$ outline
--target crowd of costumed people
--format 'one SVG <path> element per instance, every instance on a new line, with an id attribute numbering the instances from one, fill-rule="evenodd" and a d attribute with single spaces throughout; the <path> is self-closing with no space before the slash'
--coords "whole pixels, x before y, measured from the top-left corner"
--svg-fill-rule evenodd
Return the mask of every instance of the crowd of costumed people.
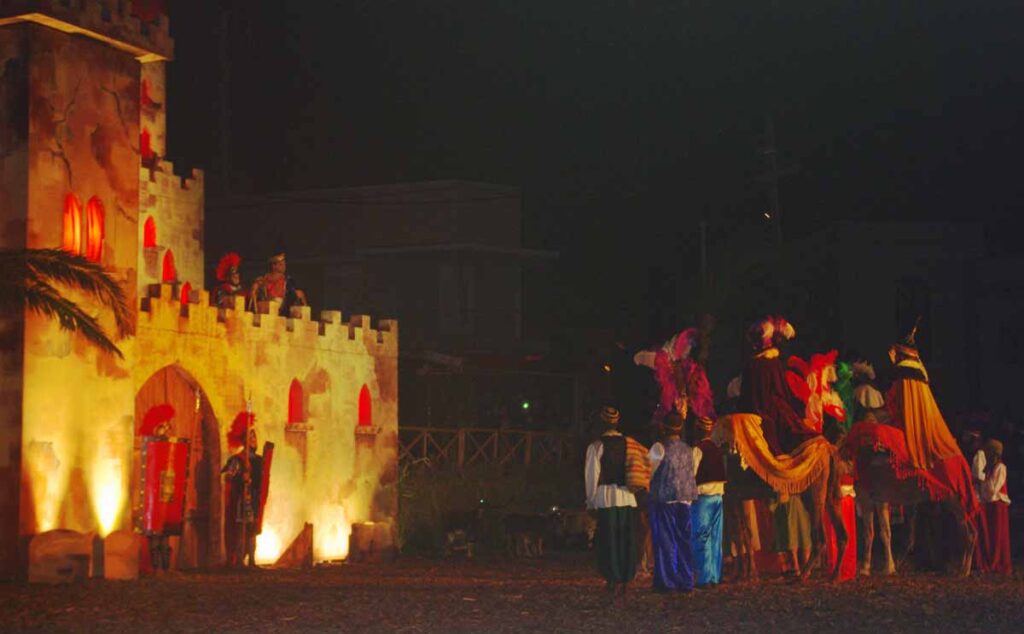
<path id="1" fill-rule="evenodd" d="M 889 348 L 892 382 L 885 393 L 877 387 L 874 367 L 861 357 L 841 359 L 835 350 L 802 358 L 784 355 L 782 347 L 796 336 L 796 328 L 782 317 L 765 317 L 747 329 L 748 350 L 742 373 L 731 381 L 717 407 L 703 362 L 697 353 L 703 334 L 699 328 L 684 329 L 658 348 L 637 352 L 633 362 L 651 369 L 660 394 L 650 421 L 650 438 L 635 438 L 621 432 L 622 415 L 614 402 L 602 408 L 598 420 L 604 431 L 587 447 L 584 470 L 586 506 L 597 514 L 595 546 L 598 570 L 612 592 L 624 593 L 639 570 L 650 572 L 655 592 L 679 592 L 715 588 L 723 579 L 723 566 L 730 561 L 737 579 L 769 573 L 805 578 L 816 568 L 838 581 L 873 572 L 872 554 L 876 532 L 883 544 L 883 573 L 895 573 L 890 522 L 919 526 L 906 532 L 950 554 L 948 568 L 956 574 L 1011 574 L 1009 504 L 1002 442 L 973 432 L 964 448 L 957 444 L 937 403 L 915 340 L 919 324 Z"/>

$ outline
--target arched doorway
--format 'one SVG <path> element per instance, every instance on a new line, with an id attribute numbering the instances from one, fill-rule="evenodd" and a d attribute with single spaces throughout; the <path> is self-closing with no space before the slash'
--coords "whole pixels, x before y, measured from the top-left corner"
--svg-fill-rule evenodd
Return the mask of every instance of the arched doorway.
<path id="1" fill-rule="evenodd" d="M 221 523 L 221 499 L 219 426 L 204 392 L 193 378 L 177 365 L 170 365 L 156 372 L 143 384 L 136 396 L 135 409 L 137 422 L 141 422 L 149 408 L 166 403 L 175 409 L 172 435 L 190 439 L 189 469 L 182 537 L 171 537 L 172 567 L 176 569 L 208 568 L 223 562 L 223 553 Z M 133 466 L 132 487 L 133 496 L 137 496 L 139 465 L 136 451 L 136 462 Z M 197 392 L 199 397 L 198 412 L 196 406 Z"/>

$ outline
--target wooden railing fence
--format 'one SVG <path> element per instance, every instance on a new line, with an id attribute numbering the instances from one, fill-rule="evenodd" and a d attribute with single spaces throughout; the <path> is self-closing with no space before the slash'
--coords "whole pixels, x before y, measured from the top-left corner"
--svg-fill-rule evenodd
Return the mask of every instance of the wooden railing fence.
<path id="1" fill-rule="evenodd" d="M 568 433 L 505 429 L 409 427 L 399 426 L 399 462 L 404 463 L 419 461 L 435 466 L 450 465 L 460 469 L 477 464 L 489 464 L 506 465 L 511 464 L 534 465 L 563 464 L 582 461 L 582 445 L 578 437 Z"/>

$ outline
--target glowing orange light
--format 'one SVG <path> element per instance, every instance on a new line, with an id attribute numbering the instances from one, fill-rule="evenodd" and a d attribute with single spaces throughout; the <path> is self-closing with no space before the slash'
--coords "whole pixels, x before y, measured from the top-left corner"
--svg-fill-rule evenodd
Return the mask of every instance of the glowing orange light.
<path id="1" fill-rule="evenodd" d="M 85 239 L 84 254 L 86 258 L 93 262 L 100 262 L 102 254 L 105 226 L 105 213 L 102 201 L 98 197 L 94 196 L 89 199 L 86 208 Z"/>
<path id="2" fill-rule="evenodd" d="M 143 246 L 148 248 L 157 246 L 156 224 L 154 219 L 151 215 L 144 223 L 144 227 Z"/>
<path id="3" fill-rule="evenodd" d="M 180 303 L 183 305 L 188 304 L 192 288 L 190 283 L 186 281 L 182 286 L 180 296 Z"/>
<path id="4" fill-rule="evenodd" d="M 283 551 L 283 545 L 281 540 L 277 533 L 272 527 L 265 525 L 261 533 L 257 535 L 256 542 L 255 558 L 257 563 L 262 564 L 273 564 L 278 560 Z"/>
<path id="5" fill-rule="evenodd" d="M 115 458 L 97 459 L 89 471 L 89 483 L 94 513 L 99 526 L 101 537 L 105 537 L 117 527 L 121 516 L 125 499 L 126 477 L 123 460 Z"/>
<path id="6" fill-rule="evenodd" d="M 82 206 L 80 201 L 74 193 L 68 193 L 65 199 L 63 219 L 63 230 L 62 249 L 71 253 L 79 253 L 81 242 L 81 238 Z"/>
<path id="7" fill-rule="evenodd" d="M 176 280 L 177 276 L 174 257 L 172 252 L 169 248 L 164 255 L 162 269 L 162 282 L 172 282 Z"/>
<path id="8" fill-rule="evenodd" d="M 370 393 L 367 386 L 363 385 L 359 393 L 358 406 L 358 426 L 372 426 L 372 403 Z"/>
<path id="9" fill-rule="evenodd" d="M 349 537 L 351 533 L 351 526 L 343 506 L 338 504 L 326 504 L 316 509 L 312 520 L 313 526 L 313 534 L 314 556 L 320 561 L 340 559 L 347 557 L 349 550 Z"/>
<path id="10" fill-rule="evenodd" d="M 304 422 L 305 418 L 303 408 L 304 395 L 301 383 L 297 379 L 293 379 L 290 386 L 288 404 L 288 423 L 299 423 Z"/>
<path id="11" fill-rule="evenodd" d="M 140 134 L 140 151 L 143 161 L 149 161 L 153 159 L 154 155 L 151 145 L 151 135 L 147 129 L 143 128 Z"/>

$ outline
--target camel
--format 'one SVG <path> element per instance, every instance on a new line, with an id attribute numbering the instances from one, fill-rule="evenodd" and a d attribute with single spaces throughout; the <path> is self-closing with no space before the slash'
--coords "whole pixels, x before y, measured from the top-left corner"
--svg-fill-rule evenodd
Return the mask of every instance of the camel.
<path id="1" fill-rule="evenodd" d="M 745 508 L 745 502 L 752 500 L 769 500 L 775 497 L 775 492 L 751 470 L 742 468 L 739 454 L 727 453 L 725 457 L 727 480 L 728 484 L 723 499 L 723 509 L 726 525 L 730 532 L 734 532 L 737 545 L 736 567 L 733 579 L 737 581 L 742 579 L 747 580 L 756 579 L 758 575 L 753 545 L 753 533 L 750 524 L 750 518 Z"/>
<path id="2" fill-rule="evenodd" d="M 729 520 L 737 522 L 741 543 L 739 570 L 749 579 L 757 576 L 753 552 L 750 546 L 750 529 L 747 516 L 742 510 L 742 500 L 768 497 L 773 489 L 784 495 L 802 495 L 810 516 L 812 547 L 808 559 L 801 563 L 801 580 L 806 580 L 812 570 L 818 566 L 825 547 L 825 532 L 822 523 L 826 511 L 835 528 L 838 553 L 841 562 L 849 540 L 842 518 L 839 479 L 839 460 L 835 447 L 819 436 L 805 442 L 788 455 L 775 456 L 769 451 L 762 432 L 760 417 L 750 414 L 736 414 L 722 417 L 716 424 L 713 440 L 720 445 L 727 443 L 734 448 L 750 466 L 750 473 L 737 474 L 733 466 L 725 496 Z M 838 580 L 839 570 L 838 564 L 831 573 L 832 581 Z M 790 479 L 785 473 L 799 473 L 801 477 Z M 761 482 L 761 487 L 751 480 L 751 473 Z M 726 462 L 735 464 L 735 459 Z"/>
<path id="3" fill-rule="evenodd" d="M 959 496 L 951 489 L 942 489 L 942 498 L 935 500 L 919 482 L 920 476 L 898 477 L 892 465 L 890 453 L 873 446 L 863 445 L 856 449 L 855 459 L 859 477 L 855 485 L 857 504 L 861 508 L 865 529 L 865 541 L 864 558 L 860 564 L 860 574 L 865 575 L 870 574 L 872 549 L 874 538 L 874 511 L 879 508 L 879 532 L 886 555 L 885 574 L 893 574 L 897 571 L 892 552 L 888 504 L 901 504 L 912 510 L 908 522 L 911 531 L 906 549 L 900 559 L 901 563 L 914 545 L 914 518 L 917 505 L 929 501 L 938 502 L 944 510 L 952 514 L 956 521 L 961 548 L 958 573 L 965 576 L 970 574 L 977 536 L 976 527 L 969 517 Z"/>

